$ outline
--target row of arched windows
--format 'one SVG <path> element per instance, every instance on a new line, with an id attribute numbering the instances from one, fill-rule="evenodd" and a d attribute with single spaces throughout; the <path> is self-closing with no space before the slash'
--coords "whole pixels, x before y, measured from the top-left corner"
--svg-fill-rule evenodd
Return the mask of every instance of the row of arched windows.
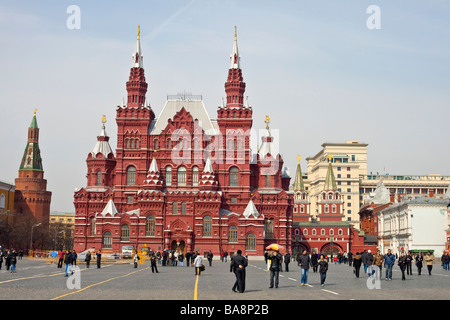
<path id="1" fill-rule="evenodd" d="M 203 219 L 203 225 L 202 229 L 203 233 L 203 236 L 207 237 L 212 235 L 212 220 L 211 216 L 207 215 Z M 155 236 L 155 218 L 153 215 L 149 215 L 146 220 L 146 236 Z M 238 243 L 238 232 L 236 226 L 233 225 L 229 227 L 228 235 L 228 239 L 229 243 Z M 255 250 L 256 246 L 256 238 L 253 233 L 249 233 L 246 238 L 246 250 Z M 121 226 L 120 241 L 126 242 L 129 241 L 130 234 L 130 230 L 129 225 L 125 224 Z M 112 248 L 112 235 L 110 231 L 106 231 L 103 236 L 103 248 Z M 91 221 L 91 234 L 95 234 L 95 220 L 94 217 Z"/>
<path id="2" fill-rule="evenodd" d="M 180 166 L 177 170 L 177 186 L 187 186 L 187 170 L 185 166 Z M 126 171 L 126 185 L 131 186 L 136 185 L 136 168 L 133 166 L 129 166 Z M 231 167 L 229 171 L 229 186 L 239 186 L 239 169 L 236 167 Z M 171 166 L 166 166 L 165 171 L 166 172 L 165 177 L 166 186 L 172 186 L 173 178 L 172 170 L 173 170 Z M 192 169 L 192 186 L 198 186 L 199 178 L 199 168 L 195 165 Z M 97 179 L 97 183 L 100 184 L 101 178 L 101 173 L 98 173 Z"/>
<path id="3" fill-rule="evenodd" d="M 320 229 L 320 234 L 321 236 L 325 236 L 326 234 L 326 230 L 324 229 Z M 333 236 L 335 232 L 334 229 L 329 229 L 329 231 L 328 235 L 329 235 Z M 316 229 L 312 229 L 311 234 L 312 235 L 314 236 L 317 235 L 317 231 Z M 338 229 L 338 235 L 341 236 L 343 235 L 343 231 L 342 229 Z M 304 228 L 306 229 L 303 229 L 303 235 L 308 235 L 308 229 Z M 300 235 L 300 231 L 299 229 L 295 229 L 295 232 L 294 230 L 295 235 Z"/>

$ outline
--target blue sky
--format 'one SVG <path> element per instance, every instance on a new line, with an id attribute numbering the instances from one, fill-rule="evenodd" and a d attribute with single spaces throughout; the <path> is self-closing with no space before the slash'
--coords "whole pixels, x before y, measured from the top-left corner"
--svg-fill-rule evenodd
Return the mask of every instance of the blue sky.
<path id="1" fill-rule="evenodd" d="M 40 131 L 40 144 L 48 190 L 53 191 L 51 211 L 73 211 L 73 190 L 86 185 L 86 157 L 94 146 L 101 127 L 101 118 L 104 113 L 108 120 L 106 125 L 112 147 L 116 146 L 115 108 L 126 94 L 125 85 L 128 78 L 138 25 L 141 25 L 141 39 L 148 90 L 147 97 L 156 115 L 161 111 L 167 95 L 184 91 L 201 94 L 210 117 L 216 119 L 216 109 L 225 95 L 224 87 L 236 24 L 244 79 L 249 103 L 253 108 L 253 129 L 263 128 L 266 113 L 271 116 L 271 128 L 280 130 L 280 152 L 293 175 L 298 153 L 302 156 L 302 170 L 306 171 L 305 157 L 316 155 L 324 142 L 339 142 L 355 139 L 368 144 L 368 171 L 395 174 L 436 174 L 450 175 L 449 120 L 450 89 L 450 3 L 446 1 L 286 1 L 175 0 L 162 1 L 0 1 L 0 106 L 1 166 L 0 180 L 14 182 L 26 142 L 27 130 L 36 107 Z M 371 30 L 365 25 L 369 15 L 365 10 L 371 5 L 378 5 L 381 11 L 381 30 Z M 81 21 L 80 30 L 68 30 L 66 8 L 72 4 L 79 5 Z"/>

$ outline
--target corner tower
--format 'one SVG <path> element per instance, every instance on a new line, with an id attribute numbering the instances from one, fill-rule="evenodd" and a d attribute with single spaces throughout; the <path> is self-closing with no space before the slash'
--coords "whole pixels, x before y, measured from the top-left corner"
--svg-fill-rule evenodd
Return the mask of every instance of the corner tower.
<path id="1" fill-rule="evenodd" d="M 15 208 L 18 215 L 23 214 L 31 214 L 40 222 L 44 224 L 49 224 L 50 205 L 52 193 L 46 190 L 47 186 L 47 181 L 44 177 L 44 173 L 39 145 L 39 130 L 36 115 L 36 109 L 30 125 L 28 129 L 28 137 L 26 146 L 20 166 L 19 171 L 19 175 L 15 182 L 16 187 L 15 200 Z"/>

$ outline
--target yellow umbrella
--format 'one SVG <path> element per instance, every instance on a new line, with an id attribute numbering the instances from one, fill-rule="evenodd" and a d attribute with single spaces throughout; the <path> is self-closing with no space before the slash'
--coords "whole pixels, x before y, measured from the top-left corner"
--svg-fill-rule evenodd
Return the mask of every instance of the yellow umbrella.
<path id="1" fill-rule="evenodd" d="M 275 243 L 273 243 L 266 247 L 266 250 L 270 250 L 279 251 L 282 247 Z"/>

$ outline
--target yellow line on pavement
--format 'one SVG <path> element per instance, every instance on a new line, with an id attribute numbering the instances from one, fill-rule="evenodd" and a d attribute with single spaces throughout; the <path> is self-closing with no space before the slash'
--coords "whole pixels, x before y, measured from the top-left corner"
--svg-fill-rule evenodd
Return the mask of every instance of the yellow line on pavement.
<path id="1" fill-rule="evenodd" d="M 51 299 L 49 300 L 56 300 L 64 297 L 67 296 L 81 292 L 87 289 L 104 283 L 121 278 L 123 278 L 133 274 L 150 268 L 151 267 L 148 267 L 135 271 L 129 273 L 124 275 L 108 279 L 107 280 L 96 283 L 95 283 L 84 288 L 79 290 L 62 295 Z"/>
<path id="2" fill-rule="evenodd" d="M 197 294 L 198 282 L 199 276 L 197 273 L 196 280 L 194 294 L 194 300 L 197 300 Z"/>

